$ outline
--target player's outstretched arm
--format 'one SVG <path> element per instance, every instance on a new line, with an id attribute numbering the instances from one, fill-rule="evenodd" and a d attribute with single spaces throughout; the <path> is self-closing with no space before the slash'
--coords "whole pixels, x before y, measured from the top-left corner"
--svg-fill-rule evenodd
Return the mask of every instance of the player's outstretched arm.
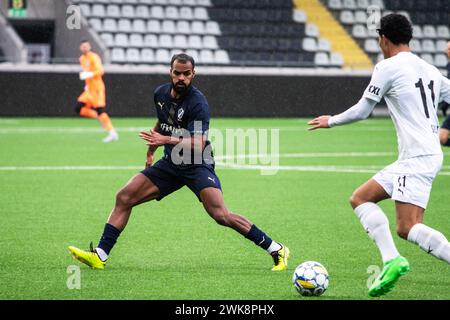
<path id="1" fill-rule="evenodd" d="M 340 114 L 333 116 L 321 116 L 312 120 L 307 124 L 312 126 L 307 130 L 314 130 L 320 128 L 330 128 L 338 125 L 342 125 L 354 122 L 365 119 L 370 115 L 374 108 L 377 102 L 374 100 L 364 97 L 363 97 L 353 106 Z"/>

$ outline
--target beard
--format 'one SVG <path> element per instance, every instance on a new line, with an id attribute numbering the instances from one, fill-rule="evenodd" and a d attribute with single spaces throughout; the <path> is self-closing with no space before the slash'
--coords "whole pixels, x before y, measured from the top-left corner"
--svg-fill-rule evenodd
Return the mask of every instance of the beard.
<path id="1" fill-rule="evenodd" d="M 180 95 L 184 95 L 190 86 L 191 85 L 186 86 L 183 82 L 179 82 L 175 83 L 172 83 L 172 87 L 176 93 Z"/>

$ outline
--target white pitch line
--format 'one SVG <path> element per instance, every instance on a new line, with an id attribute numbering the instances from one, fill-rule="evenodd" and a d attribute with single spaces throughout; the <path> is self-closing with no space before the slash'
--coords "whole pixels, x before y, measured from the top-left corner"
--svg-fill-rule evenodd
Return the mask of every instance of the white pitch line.
<path id="1" fill-rule="evenodd" d="M 100 127 L 97 128 L 85 126 L 87 127 L 16 127 L 0 128 L 0 134 L 17 134 L 40 133 L 78 133 L 76 134 L 85 133 L 95 133 L 105 131 Z M 244 130 L 270 130 L 274 129 L 282 131 L 290 131 L 307 132 L 307 127 L 277 127 L 279 128 L 271 127 L 213 127 L 210 129 L 219 131 L 232 130 L 236 130 L 240 129 Z M 389 131 L 393 130 L 392 128 L 376 127 L 347 127 L 351 131 Z M 150 123 L 148 127 L 114 127 L 119 132 L 138 132 L 144 130 L 148 130 L 152 127 Z"/>
<path id="2" fill-rule="evenodd" d="M 233 155 L 229 155 L 221 156 L 216 154 L 214 158 L 218 161 L 223 160 L 246 159 L 250 159 L 259 158 L 264 159 L 277 157 L 280 158 L 325 158 L 338 157 L 336 158 L 345 157 L 377 157 L 394 156 L 397 154 L 393 152 L 335 152 L 333 153 L 329 152 L 319 153 L 297 153 L 271 154 L 249 154 Z"/>
<path id="3" fill-rule="evenodd" d="M 104 171 L 127 170 L 138 170 L 143 169 L 143 166 L 0 166 L 0 171 L 93 171 L 100 170 Z"/>
<path id="4" fill-rule="evenodd" d="M 216 167 L 223 169 L 246 170 L 275 171 L 290 171 L 313 172 L 353 173 L 376 173 L 384 167 L 368 166 L 274 166 L 252 165 L 224 164 L 226 163 L 217 162 Z M 143 169 L 143 166 L 0 166 L 0 171 L 139 171 Z M 450 172 L 445 171 L 438 173 L 441 175 L 450 176 Z"/>

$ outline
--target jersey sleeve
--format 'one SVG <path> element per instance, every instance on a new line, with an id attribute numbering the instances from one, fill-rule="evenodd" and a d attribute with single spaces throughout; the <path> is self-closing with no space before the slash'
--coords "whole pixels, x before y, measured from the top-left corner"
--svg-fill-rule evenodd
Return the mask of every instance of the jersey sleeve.
<path id="1" fill-rule="evenodd" d="M 191 110 L 187 125 L 187 130 L 193 135 L 195 134 L 200 135 L 198 134 L 204 135 L 209 129 L 210 116 L 208 103 L 204 102 L 198 102 Z"/>
<path id="2" fill-rule="evenodd" d="M 392 81 L 391 79 L 392 75 L 392 70 L 385 64 L 380 64 L 380 63 L 376 65 L 369 84 L 364 92 L 363 97 L 373 100 L 377 102 L 380 102 L 382 98 L 390 88 Z"/>
<path id="3" fill-rule="evenodd" d="M 450 104 L 450 79 L 446 78 L 447 77 L 442 76 L 442 81 L 440 93 L 440 100 L 443 101 L 444 101 Z"/>

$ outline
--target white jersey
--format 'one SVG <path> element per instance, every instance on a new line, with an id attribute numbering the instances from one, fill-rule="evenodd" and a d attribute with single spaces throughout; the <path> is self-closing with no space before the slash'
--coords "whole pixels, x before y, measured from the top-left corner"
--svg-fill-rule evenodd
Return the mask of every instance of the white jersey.
<path id="1" fill-rule="evenodd" d="M 438 103 L 442 100 L 450 101 L 450 81 L 441 74 L 439 70 L 410 52 L 402 52 L 378 63 L 375 67 L 370 83 L 364 93 L 364 97 L 379 102 L 384 97 L 397 132 L 399 159 L 404 159 L 427 155 L 442 154 L 438 135 L 439 125 L 437 114 Z"/>

